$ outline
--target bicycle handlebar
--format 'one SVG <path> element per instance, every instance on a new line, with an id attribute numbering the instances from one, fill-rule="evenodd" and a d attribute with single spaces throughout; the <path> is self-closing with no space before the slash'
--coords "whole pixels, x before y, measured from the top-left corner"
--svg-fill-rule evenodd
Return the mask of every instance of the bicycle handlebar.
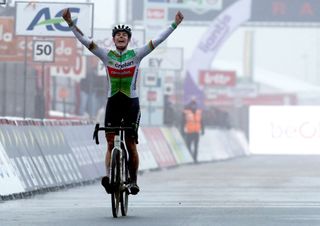
<path id="1" fill-rule="evenodd" d="M 123 130 L 133 130 L 133 128 L 131 127 L 126 127 L 122 126 L 116 127 L 99 127 L 99 123 L 98 122 L 95 126 L 95 129 L 93 134 L 93 138 L 98 146 L 99 143 L 98 132 L 104 130 L 102 131 L 106 131 Z"/>

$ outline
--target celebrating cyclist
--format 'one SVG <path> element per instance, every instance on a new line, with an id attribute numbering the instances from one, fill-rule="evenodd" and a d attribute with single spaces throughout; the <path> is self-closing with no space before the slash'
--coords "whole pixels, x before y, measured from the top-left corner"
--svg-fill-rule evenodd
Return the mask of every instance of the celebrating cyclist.
<path id="1" fill-rule="evenodd" d="M 179 11 L 176 13 L 174 22 L 154 39 L 149 41 L 146 45 L 135 49 L 127 49 L 129 43 L 131 39 L 132 33 L 131 28 L 126 25 L 118 25 L 113 28 L 112 33 L 113 41 L 116 48 L 113 50 L 100 47 L 94 41 L 87 38 L 76 25 L 71 18 L 69 9 L 64 9 L 63 18 L 67 23 L 77 39 L 103 62 L 106 70 L 108 85 L 108 99 L 106 107 L 105 122 L 105 127 L 119 127 L 122 119 L 124 122 L 125 126 L 129 126 L 135 129 L 131 133 L 127 132 L 126 137 L 126 143 L 129 154 L 129 170 L 131 183 L 129 187 L 130 194 L 137 194 L 140 190 L 137 184 L 137 175 L 139 163 L 139 158 L 136 145 L 138 142 L 138 131 L 140 116 L 140 110 L 139 99 L 137 93 L 136 85 L 139 65 L 142 59 L 169 36 L 183 20 L 183 14 Z M 106 176 L 102 178 L 101 182 L 108 194 L 112 192 L 109 184 L 111 149 L 113 149 L 114 133 L 108 132 L 106 135 L 108 146 L 105 162 L 106 168 Z"/>

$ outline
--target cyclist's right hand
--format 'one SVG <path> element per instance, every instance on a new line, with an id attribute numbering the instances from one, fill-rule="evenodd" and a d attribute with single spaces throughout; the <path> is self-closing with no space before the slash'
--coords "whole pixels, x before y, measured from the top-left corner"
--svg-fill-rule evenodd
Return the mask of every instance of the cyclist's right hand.
<path id="1" fill-rule="evenodd" d="M 67 9 L 64 9 L 62 16 L 65 21 L 69 24 L 73 23 L 72 22 L 71 15 L 69 9 L 70 8 L 65 8 Z"/>

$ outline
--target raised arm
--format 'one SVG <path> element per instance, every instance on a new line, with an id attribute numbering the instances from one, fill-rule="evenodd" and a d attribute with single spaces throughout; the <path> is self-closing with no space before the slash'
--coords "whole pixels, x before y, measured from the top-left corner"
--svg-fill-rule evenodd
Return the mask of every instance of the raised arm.
<path id="1" fill-rule="evenodd" d="M 177 27 L 182 21 L 184 17 L 182 13 L 179 10 L 176 14 L 174 22 L 166 29 L 160 33 L 157 37 L 151 40 L 144 46 L 138 49 L 137 49 L 139 57 L 142 58 L 146 56 L 148 54 L 155 48 L 165 40 Z"/>
<path id="2" fill-rule="evenodd" d="M 101 48 L 92 40 L 91 40 L 83 34 L 83 33 L 74 23 L 71 17 L 71 15 L 69 9 L 65 9 L 62 16 L 63 18 L 67 23 L 77 39 L 94 54 L 103 60 L 103 58 L 107 56 L 107 54 L 105 54 L 105 50 Z"/>

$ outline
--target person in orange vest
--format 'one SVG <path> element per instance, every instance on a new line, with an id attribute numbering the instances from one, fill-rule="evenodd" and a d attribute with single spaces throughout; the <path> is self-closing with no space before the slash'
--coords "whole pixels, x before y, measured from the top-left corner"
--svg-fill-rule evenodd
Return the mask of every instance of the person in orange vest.
<path id="1" fill-rule="evenodd" d="M 182 123 L 183 129 L 182 127 L 182 132 L 184 136 L 186 143 L 187 146 L 195 162 L 197 162 L 198 148 L 200 133 L 203 135 L 204 133 L 204 126 L 203 121 L 202 110 L 198 108 L 196 99 L 192 98 L 191 102 L 186 106 L 183 112 Z M 193 150 L 191 147 L 193 144 Z"/>

